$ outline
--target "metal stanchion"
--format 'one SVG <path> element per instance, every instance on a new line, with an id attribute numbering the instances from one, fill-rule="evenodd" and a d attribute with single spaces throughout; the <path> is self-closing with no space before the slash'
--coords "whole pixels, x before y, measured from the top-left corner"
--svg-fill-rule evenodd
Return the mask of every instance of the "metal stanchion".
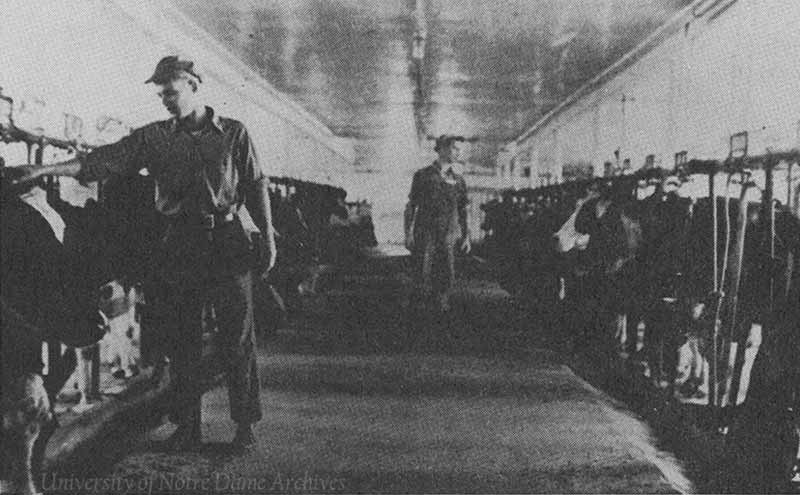
<path id="1" fill-rule="evenodd" d="M 712 169 L 709 173 L 709 197 L 711 202 L 712 220 L 712 249 L 713 271 L 713 294 L 715 299 L 714 304 L 715 308 L 719 302 L 715 300 L 720 297 L 719 277 L 718 234 L 718 212 L 715 183 L 716 171 Z M 712 354 L 709 390 L 709 406 L 714 414 L 718 405 L 718 381 L 719 330 L 716 318 L 713 322 L 712 337 L 713 341 L 712 346 Z"/>

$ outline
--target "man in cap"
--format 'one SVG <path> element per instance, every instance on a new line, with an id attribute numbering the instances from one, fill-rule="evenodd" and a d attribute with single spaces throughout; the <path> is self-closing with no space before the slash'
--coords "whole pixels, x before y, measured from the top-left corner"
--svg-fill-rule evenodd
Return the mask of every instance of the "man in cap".
<path id="1" fill-rule="evenodd" d="M 436 140 L 434 148 L 439 157 L 430 165 L 417 171 L 414 176 L 404 218 L 406 246 L 412 253 L 412 258 L 416 260 L 423 297 L 436 296 L 440 308 L 444 313 L 450 309 L 449 292 L 455 281 L 455 250 L 457 246 L 467 254 L 470 248 L 466 206 L 468 202 L 465 181 L 461 172 L 461 165 L 458 161 L 465 138 L 459 136 L 441 135 Z"/>
<path id="2" fill-rule="evenodd" d="M 233 444 L 242 447 L 256 443 L 251 425 L 262 418 L 255 351 L 252 268 L 255 262 L 262 276 L 275 265 L 275 252 L 267 179 L 261 168 L 248 132 L 242 122 L 218 116 L 213 109 L 200 103 L 197 93 L 202 82 L 192 62 L 175 56 L 168 56 L 159 61 L 153 74 L 146 82 L 156 85 L 158 96 L 172 117 L 146 125 L 113 144 L 98 147 L 87 155 L 51 165 L 18 167 L 18 182 L 33 180 L 44 175 L 72 176 L 86 182 L 122 175 L 133 175 L 146 168 L 155 181 L 155 207 L 165 219 L 166 230 L 159 248 L 160 275 L 158 300 L 160 324 L 167 333 L 168 350 L 177 393 L 172 418 L 179 426 L 169 443 L 177 450 L 196 448 L 200 442 L 200 400 L 203 390 L 200 384 L 202 349 L 201 318 L 203 304 L 209 300 L 214 306 L 218 322 L 218 356 L 228 375 L 231 417 L 238 425 Z M 265 247 L 254 250 L 237 213 L 244 204 L 260 232 Z M 254 253 L 263 253 L 256 261 Z"/>

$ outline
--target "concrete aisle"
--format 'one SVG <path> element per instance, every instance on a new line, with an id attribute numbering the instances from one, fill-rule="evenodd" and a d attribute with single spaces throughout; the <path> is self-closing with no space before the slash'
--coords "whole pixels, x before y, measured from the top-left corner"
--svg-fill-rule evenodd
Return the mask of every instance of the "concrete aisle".
<path id="1" fill-rule="evenodd" d="M 531 335 L 510 316 L 510 303 L 490 282 L 471 279 L 461 285 L 455 313 L 442 320 L 423 321 L 422 336 L 411 346 L 396 345 L 403 319 L 385 303 L 386 314 L 376 316 L 369 299 L 376 296 L 369 280 L 360 286 L 353 276 L 337 289 L 335 305 L 316 300 L 319 315 L 307 314 L 259 351 L 265 419 L 257 425 L 258 446 L 245 454 L 235 454 L 227 446 L 233 435 L 232 424 L 227 418 L 227 392 L 220 386 L 204 396 L 203 432 L 205 445 L 201 452 L 173 454 L 158 451 L 158 444 L 175 428 L 168 424 L 147 432 L 103 477 L 152 493 L 461 493 L 668 493 L 693 491 L 676 460 L 656 448 L 647 427 L 619 404 L 578 378 L 554 353 L 530 347 Z M 349 313 L 341 298 L 355 300 Z"/>
<path id="2" fill-rule="evenodd" d="M 409 355 L 392 357 L 279 355 L 262 356 L 262 369 L 267 378 L 263 401 L 266 419 L 258 425 L 259 446 L 242 457 L 225 451 L 224 444 L 232 439 L 232 425 L 227 419 L 227 395 L 222 387 L 209 392 L 204 401 L 204 440 L 209 447 L 201 453 L 174 455 L 149 452 L 146 444 L 113 467 L 113 477 L 154 477 L 154 491 L 173 491 L 183 483 L 207 483 L 208 492 L 264 493 L 269 492 L 409 492 L 668 493 L 691 487 L 680 475 L 680 467 L 667 455 L 654 448 L 645 426 L 565 368 L 542 355 L 532 354 L 530 362 L 507 362 L 488 359 Z M 166 427 L 150 432 L 150 440 L 160 440 L 172 430 Z"/>

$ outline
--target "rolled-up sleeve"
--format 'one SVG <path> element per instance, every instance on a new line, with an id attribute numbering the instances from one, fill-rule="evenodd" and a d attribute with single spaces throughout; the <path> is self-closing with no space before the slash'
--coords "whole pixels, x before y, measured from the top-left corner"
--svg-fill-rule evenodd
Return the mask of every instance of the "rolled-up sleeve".
<path id="1" fill-rule="evenodd" d="M 241 130 L 238 134 L 235 145 L 236 154 L 235 161 L 243 185 L 253 181 L 265 180 L 266 176 L 262 169 L 253 143 L 246 128 L 242 126 Z"/>
<path id="2" fill-rule="evenodd" d="M 132 175 L 137 173 L 144 165 L 143 157 L 146 146 L 146 128 L 141 128 L 134 131 L 129 135 L 114 143 L 98 147 L 80 159 L 81 169 L 77 179 L 83 182 L 90 182 L 102 180 L 115 175 Z"/>
<path id="3" fill-rule="evenodd" d="M 274 234 L 271 207 L 268 190 L 269 179 L 262 169 L 255 148 L 246 128 L 242 127 L 235 144 L 236 155 L 235 160 L 239 175 L 241 189 L 244 195 L 244 202 L 251 216 L 271 249 L 274 249 Z"/>

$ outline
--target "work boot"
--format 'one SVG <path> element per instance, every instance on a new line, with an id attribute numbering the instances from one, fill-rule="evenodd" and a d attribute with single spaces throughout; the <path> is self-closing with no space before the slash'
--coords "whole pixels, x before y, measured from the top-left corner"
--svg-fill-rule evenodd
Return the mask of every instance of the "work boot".
<path id="1" fill-rule="evenodd" d="M 232 445 L 236 450 L 245 450 L 254 447 L 256 444 L 256 438 L 253 431 L 252 425 L 248 423 L 238 423 L 237 429 Z"/>

